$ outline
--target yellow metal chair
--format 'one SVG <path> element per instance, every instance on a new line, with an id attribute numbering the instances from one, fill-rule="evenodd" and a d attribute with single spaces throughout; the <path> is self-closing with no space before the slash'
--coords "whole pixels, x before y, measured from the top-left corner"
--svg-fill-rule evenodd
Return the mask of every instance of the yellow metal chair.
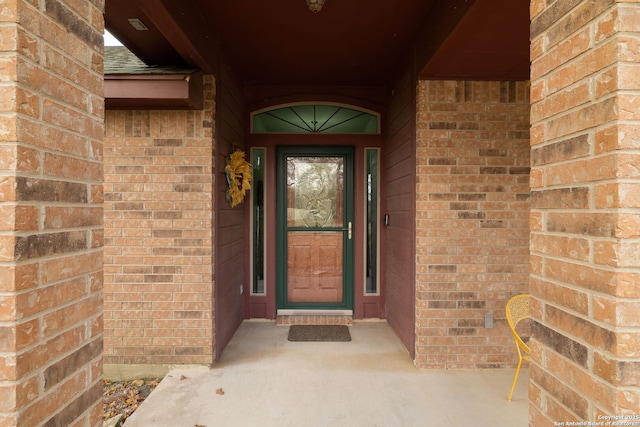
<path id="1" fill-rule="evenodd" d="M 529 356 L 530 350 L 527 344 L 525 343 L 516 330 L 518 323 L 522 320 L 530 317 L 530 294 L 521 294 L 511 297 L 506 305 L 506 318 L 514 338 L 518 354 L 518 364 L 508 398 L 508 401 L 511 401 L 512 396 L 518 377 L 521 366 L 523 360 L 530 361 Z"/>

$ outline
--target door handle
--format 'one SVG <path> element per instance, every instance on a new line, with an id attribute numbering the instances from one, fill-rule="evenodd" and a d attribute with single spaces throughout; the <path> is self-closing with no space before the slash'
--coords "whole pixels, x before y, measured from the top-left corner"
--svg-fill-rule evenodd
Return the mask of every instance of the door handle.
<path id="1" fill-rule="evenodd" d="M 348 226 L 349 227 L 341 229 L 344 231 L 348 231 L 348 239 L 351 240 L 352 238 L 352 222 L 348 222 Z"/>

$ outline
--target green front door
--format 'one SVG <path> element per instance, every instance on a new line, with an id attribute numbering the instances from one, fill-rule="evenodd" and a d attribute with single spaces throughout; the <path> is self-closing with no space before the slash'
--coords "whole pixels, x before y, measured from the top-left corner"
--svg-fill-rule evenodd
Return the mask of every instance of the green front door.
<path id="1" fill-rule="evenodd" d="M 277 309 L 353 309 L 353 147 L 303 147 L 283 146 L 278 148 L 277 177 Z"/>

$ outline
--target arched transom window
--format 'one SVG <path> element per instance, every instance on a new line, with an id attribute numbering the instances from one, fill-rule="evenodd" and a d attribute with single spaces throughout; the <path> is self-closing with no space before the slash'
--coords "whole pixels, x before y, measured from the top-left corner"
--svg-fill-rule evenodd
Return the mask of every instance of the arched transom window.
<path id="1" fill-rule="evenodd" d="M 358 108 L 358 107 L 324 103 L 316 103 L 312 104 L 300 104 L 282 105 L 254 112 L 251 116 L 251 133 L 343 133 L 376 134 L 380 133 L 379 121 L 379 114 L 374 112 Z"/>

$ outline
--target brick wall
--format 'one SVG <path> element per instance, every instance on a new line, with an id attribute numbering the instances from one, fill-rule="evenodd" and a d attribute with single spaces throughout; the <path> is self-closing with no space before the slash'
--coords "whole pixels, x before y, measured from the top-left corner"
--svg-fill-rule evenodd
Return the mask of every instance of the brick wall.
<path id="1" fill-rule="evenodd" d="M 640 4 L 634 1 L 610 1 L 548 2 L 537 0 L 531 4 L 532 110 L 532 147 L 531 284 L 534 317 L 530 379 L 530 426 L 549 426 L 570 420 L 599 421 L 601 415 L 640 415 L 640 299 L 640 177 L 639 88 Z"/>
<path id="2" fill-rule="evenodd" d="M 105 147 L 105 363 L 158 365 L 169 364 L 210 364 L 213 360 L 212 308 L 213 304 L 212 259 L 213 220 L 212 191 L 214 82 L 212 77 L 205 77 L 205 108 L 201 111 L 107 111 Z"/>
<path id="3" fill-rule="evenodd" d="M 477 368 L 513 366 L 516 359 L 514 344 L 505 321 L 504 307 L 509 296 L 528 291 L 529 197 L 529 99 L 527 83 L 521 82 L 420 81 L 418 89 L 417 136 L 416 267 L 416 365 L 426 368 Z M 484 314 L 494 314 L 495 328 L 484 328 Z"/>
<path id="4" fill-rule="evenodd" d="M 45 2 L 0 2 L 0 169 L 0 426 L 101 425 L 102 369 L 101 360 L 102 338 L 102 140 L 103 136 L 102 53 L 103 6 L 101 2 L 79 0 L 71 3 L 52 0 Z"/>

